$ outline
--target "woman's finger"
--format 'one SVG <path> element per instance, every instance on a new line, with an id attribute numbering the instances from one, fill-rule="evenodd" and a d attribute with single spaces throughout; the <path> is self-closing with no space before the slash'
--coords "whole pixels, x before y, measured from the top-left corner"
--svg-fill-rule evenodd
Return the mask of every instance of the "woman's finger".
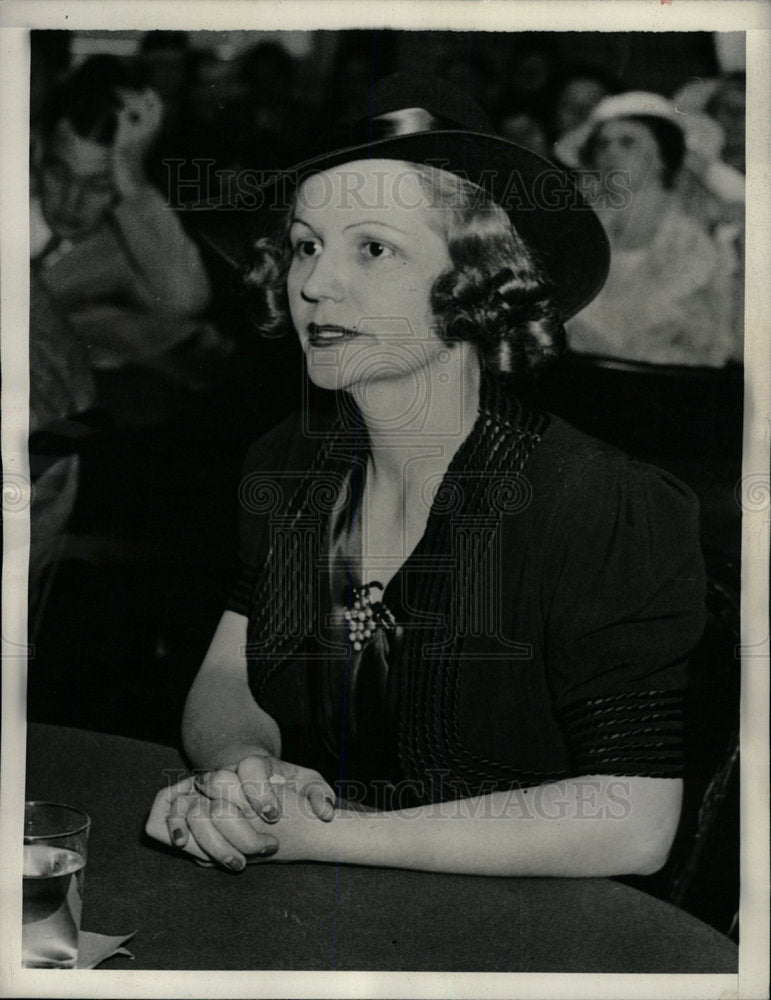
<path id="1" fill-rule="evenodd" d="M 194 791 L 194 785 L 192 777 L 187 777 L 176 783 L 162 788 L 156 795 L 146 822 L 145 829 L 148 835 L 164 843 L 172 844 L 171 836 L 167 821 L 171 814 L 173 805 L 178 798 L 189 794 Z"/>
<path id="2" fill-rule="evenodd" d="M 192 837 L 187 827 L 187 817 L 190 809 L 200 797 L 194 790 L 192 779 L 186 779 L 184 782 L 158 793 L 145 826 L 145 830 L 148 835 L 162 843 L 171 846 L 176 846 L 197 859 L 204 859 L 208 857 Z M 185 823 L 185 838 L 184 843 L 174 838 L 170 821 L 173 815 L 174 819 Z M 190 795 L 178 794 L 180 790 L 190 790 Z M 166 801 L 171 794 L 176 795 L 170 804 Z"/>
<path id="3" fill-rule="evenodd" d="M 314 814 L 319 818 L 327 822 L 333 818 L 335 806 L 336 796 L 332 788 L 317 771 L 282 761 L 276 761 L 276 768 L 287 780 L 295 782 L 297 793 L 307 799 Z"/>
<path id="4" fill-rule="evenodd" d="M 188 843 L 189 833 L 186 817 L 190 804 L 194 800 L 191 795 L 180 795 L 175 798 L 171 804 L 167 818 L 167 828 L 173 845 L 181 849 Z"/>
<path id="5" fill-rule="evenodd" d="M 206 797 L 198 795 L 195 803 L 190 805 L 186 817 L 188 826 L 196 844 L 203 853 L 204 858 L 210 858 L 225 867 L 233 871 L 242 871 L 246 864 L 246 860 L 243 854 L 224 837 L 212 820 L 210 813 L 212 803 Z"/>
<path id="6" fill-rule="evenodd" d="M 279 843 L 276 837 L 261 831 L 258 827 L 263 825 L 259 820 L 254 825 L 230 804 L 220 800 L 209 804 L 209 814 L 213 824 L 226 841 L 247 857 L 254 856 L 266 858 L 277 852 Z"/>
<path id="7" fill-rule="evenodd" d="M 310 783 L 304 792 L 314 814 L 317 817 L 325 822 L 331 821 L 334 817 L 335 807 L 333 795 L 326 783 Z"/>
<path id="8" fill-rule="evenodd" d="M 168 824 L 170 836 L 174 846 L 191 855 L 200 863 L 208 863 L 208 855 L 198 844 L 188 824 L 188 815 L 191 809 L 197 808 L 197 804 L 202 797 L 194 791 L 191 795 L 178 797 L 173 804 L 173 814 L 169 818 Z M 175 838 L 171 823 L 172 818 L 184 824 L 184 841 Z"/>
<path id="9" fill-rule="evenodd" d="M 188 829 L 185 817 L 187 810 L 186 804 L 189 800 L 183 797 L 179 797 L 172 804 L 166 821 L 171 844 L 183 849 L 188 841 Z"/>
<path id="10" fill-rule="evenodd" d="M 279 819 L 281 814 L 280 805 L 271 782 L 277 780 L 274 771 L 274 764 L 280 764 L 274 758 L 265 756 L 250 756 L 241 761 L 238 765 L 237 773 L 243 792 L 258 814 L 265 822 L 274 823 Z"/>
<path id="11" fill-rule="evenodd" d="M 223 800 L 234 806 L 247 817 L 254 818 L 257 814 L 249 800 L 246 796 L 239 776 L 233 771 L 224 769 L 196 774 L 195 780 L 196 786 L 204 795 L 213 800 Z"/>

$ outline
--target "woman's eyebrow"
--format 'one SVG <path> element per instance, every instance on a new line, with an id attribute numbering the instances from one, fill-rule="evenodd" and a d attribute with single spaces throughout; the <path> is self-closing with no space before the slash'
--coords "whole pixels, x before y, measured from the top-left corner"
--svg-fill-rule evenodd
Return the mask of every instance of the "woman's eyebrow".
<path id="1" fill-rule="evenodd" d="M 345 232 L 353 228 L 364 226 L 377 226 L 392 230 L 406 236 L 410 235 L 409 231 L 382 221 L 375 219 L 370 220 L 363 220 L 344 227 L 343 232 Z"/>

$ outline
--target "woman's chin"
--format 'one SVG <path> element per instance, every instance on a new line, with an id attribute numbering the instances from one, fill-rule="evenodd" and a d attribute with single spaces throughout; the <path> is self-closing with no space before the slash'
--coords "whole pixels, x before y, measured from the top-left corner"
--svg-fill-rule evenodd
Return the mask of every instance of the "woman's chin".
<path id="1" fill-rule="evenodd" d="M 383 400 L 384 394 L 392 396 L 395 392 L 394 401 L 401 398 L 406 390 L 410 396 L 425 397 L 430 391 L 430 374 L 419 367 L 413 368 L 406 366 L 402 369 L 392 365 L 384 364 L 380 366 L 368 365 L 365 370 L 348 369 L 335 366 L 318 366 L 308 364 L 307 369 L 309 380 L 318 388 L 336 391 L 348 391 L 363 402 L 370 399 L 374 402 Z"/>
<path id="2" fill-rule="evenodd" d="M 348 387 L 346 381 L 342 376 L 342 374 L 337 365 L 318 365 L 309 363 L 306 367 L 309 380 L 317 387 L 321 389 L 335 391 L 343 390 Z"/>

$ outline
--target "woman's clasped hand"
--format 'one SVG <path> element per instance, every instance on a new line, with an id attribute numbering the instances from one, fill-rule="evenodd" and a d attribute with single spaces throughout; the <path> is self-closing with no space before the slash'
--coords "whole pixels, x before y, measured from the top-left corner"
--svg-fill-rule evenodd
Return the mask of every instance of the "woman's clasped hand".
<path id="1" fill-rule="evenodd" d="M 263 861 L 275 856 L 280 860 L 298 860 L 307 855 L 314 836 L 318 836 L 320 824 L 332 821 L 335 809 L 335 793 L 317 772 L 265 755 L 254 755 L 245 758 L 232 767 L 195 773 L 163 789 L 156 796 L 146 824 L 146 832 L 155 839 L 185 851 L 201 862 L 215 862 L 233 871 L 242 871 L 247 862 Z"/>

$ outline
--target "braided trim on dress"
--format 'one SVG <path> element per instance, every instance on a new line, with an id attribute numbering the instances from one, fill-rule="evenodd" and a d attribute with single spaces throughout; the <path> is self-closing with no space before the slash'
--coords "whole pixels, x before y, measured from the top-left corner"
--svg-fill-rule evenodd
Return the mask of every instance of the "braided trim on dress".
<path id="1" fill-rule="evenodd" d="M 318 553 L 310 553 L 302 547 L 303 539 L 309 536 L 304 530 L 312 519 L 314 491 L 326 475 L 341 483 L 347 474 L 368 452 L 366 433 L 356 413 L 343 411 L 337 417 L 289 500 L 281 517 L 284 527 L 272 540 L 250 597 L 247 637 L 248 680 L 252 694 L 259 703 L 263 698 L 265 686 L 297 651 L 305 636 L 318 628 L 316 603 L 310 598 L 311 588 L 308 573 L 313 573 L 328 536 L 330 518 L 326 519 Z M 291 629 L 292 616 L 297 614 L 300 606 L 304 608 L 304 629 Z M 280 554 L 275 550 L 278 539 L 288 541 L 288 548 Z"/>
<path id="2" fill-rule="evenodd" d="M 683 761 L 682 735 L 684 695 L 683 691 L 650 691 L 623 693 L 571 703 L 557 714 L 564 732 L 568 748 L 578 773 L 632 775 L 656 777 L 677 777 L 682 775 Z"/>
<path id="3" fill-rule="evenodd" d="M 423 545 L 427 553 L 449 553 L 453 547 L 453 521 L 464 519 L 484 525 L 481 536 L 473 537 L 464 548 L 457 576 L 446 573 L 423 573 L 415 597 L 419 609 L 430 609 L 435 623 L 408 630 L 401 665 L 400 755 L 407 777 L 423 778 L 432 771 L 440 774 L 450 767 L 456 780 L 473 788 L 483 785 L 489 790 L 491 783 L 508 788 L 539 783 L 565 775 L 548 773 L 513 772 L 511 766 L 471 752 L 462 745 L 459 732 L 459 706 L 463 636 L 460 624 L 465 610 L 459 604 L 456 585 L 458 577 L 468 582 L 469 589 L 464 595 L 470 604 L 479 593 L 481 568 L 502 515 L 490 502 L 489 485 L 504 476 L 520 475 L 549 421 L 545 415 L 525 412 L 517 400 L 503 393 L 498 385 L 488 380 L 483 385 L 479 421 L 449 467 L 442 486 L 458 485 L 464 468 L 474 472 L 461 482 L 459 509 L 450 515 L 435 503 L 428 522 Z"/>
<path id="4" fill-rule="evenodd" d="M 292 583 L 303 580 L 308 568 L 299 551 L 299 531 L 290 529 L 296 526 L 308 504 L 308 497 L 318 474 L 328 466 L 330 451 L 342 424 L 339 417 L 286 505 L 287 532 L 272 539 L 260 573 L 254 585 L 249 604 L 247 639 L 247 656 L 249 685 L 255 699 L 260 700 L 266 683 L 297 649 L 302 639 L 298 629 L 292 636 L 290 621 L 293 605 Z M 279 538 L 288 539 L 291 547 L 280 561 L 275 546 Z M 313 616 L 307 625 L 311 629 L 315 623 Z M 311 604 L 311 615 L 316 607 Z"/>

